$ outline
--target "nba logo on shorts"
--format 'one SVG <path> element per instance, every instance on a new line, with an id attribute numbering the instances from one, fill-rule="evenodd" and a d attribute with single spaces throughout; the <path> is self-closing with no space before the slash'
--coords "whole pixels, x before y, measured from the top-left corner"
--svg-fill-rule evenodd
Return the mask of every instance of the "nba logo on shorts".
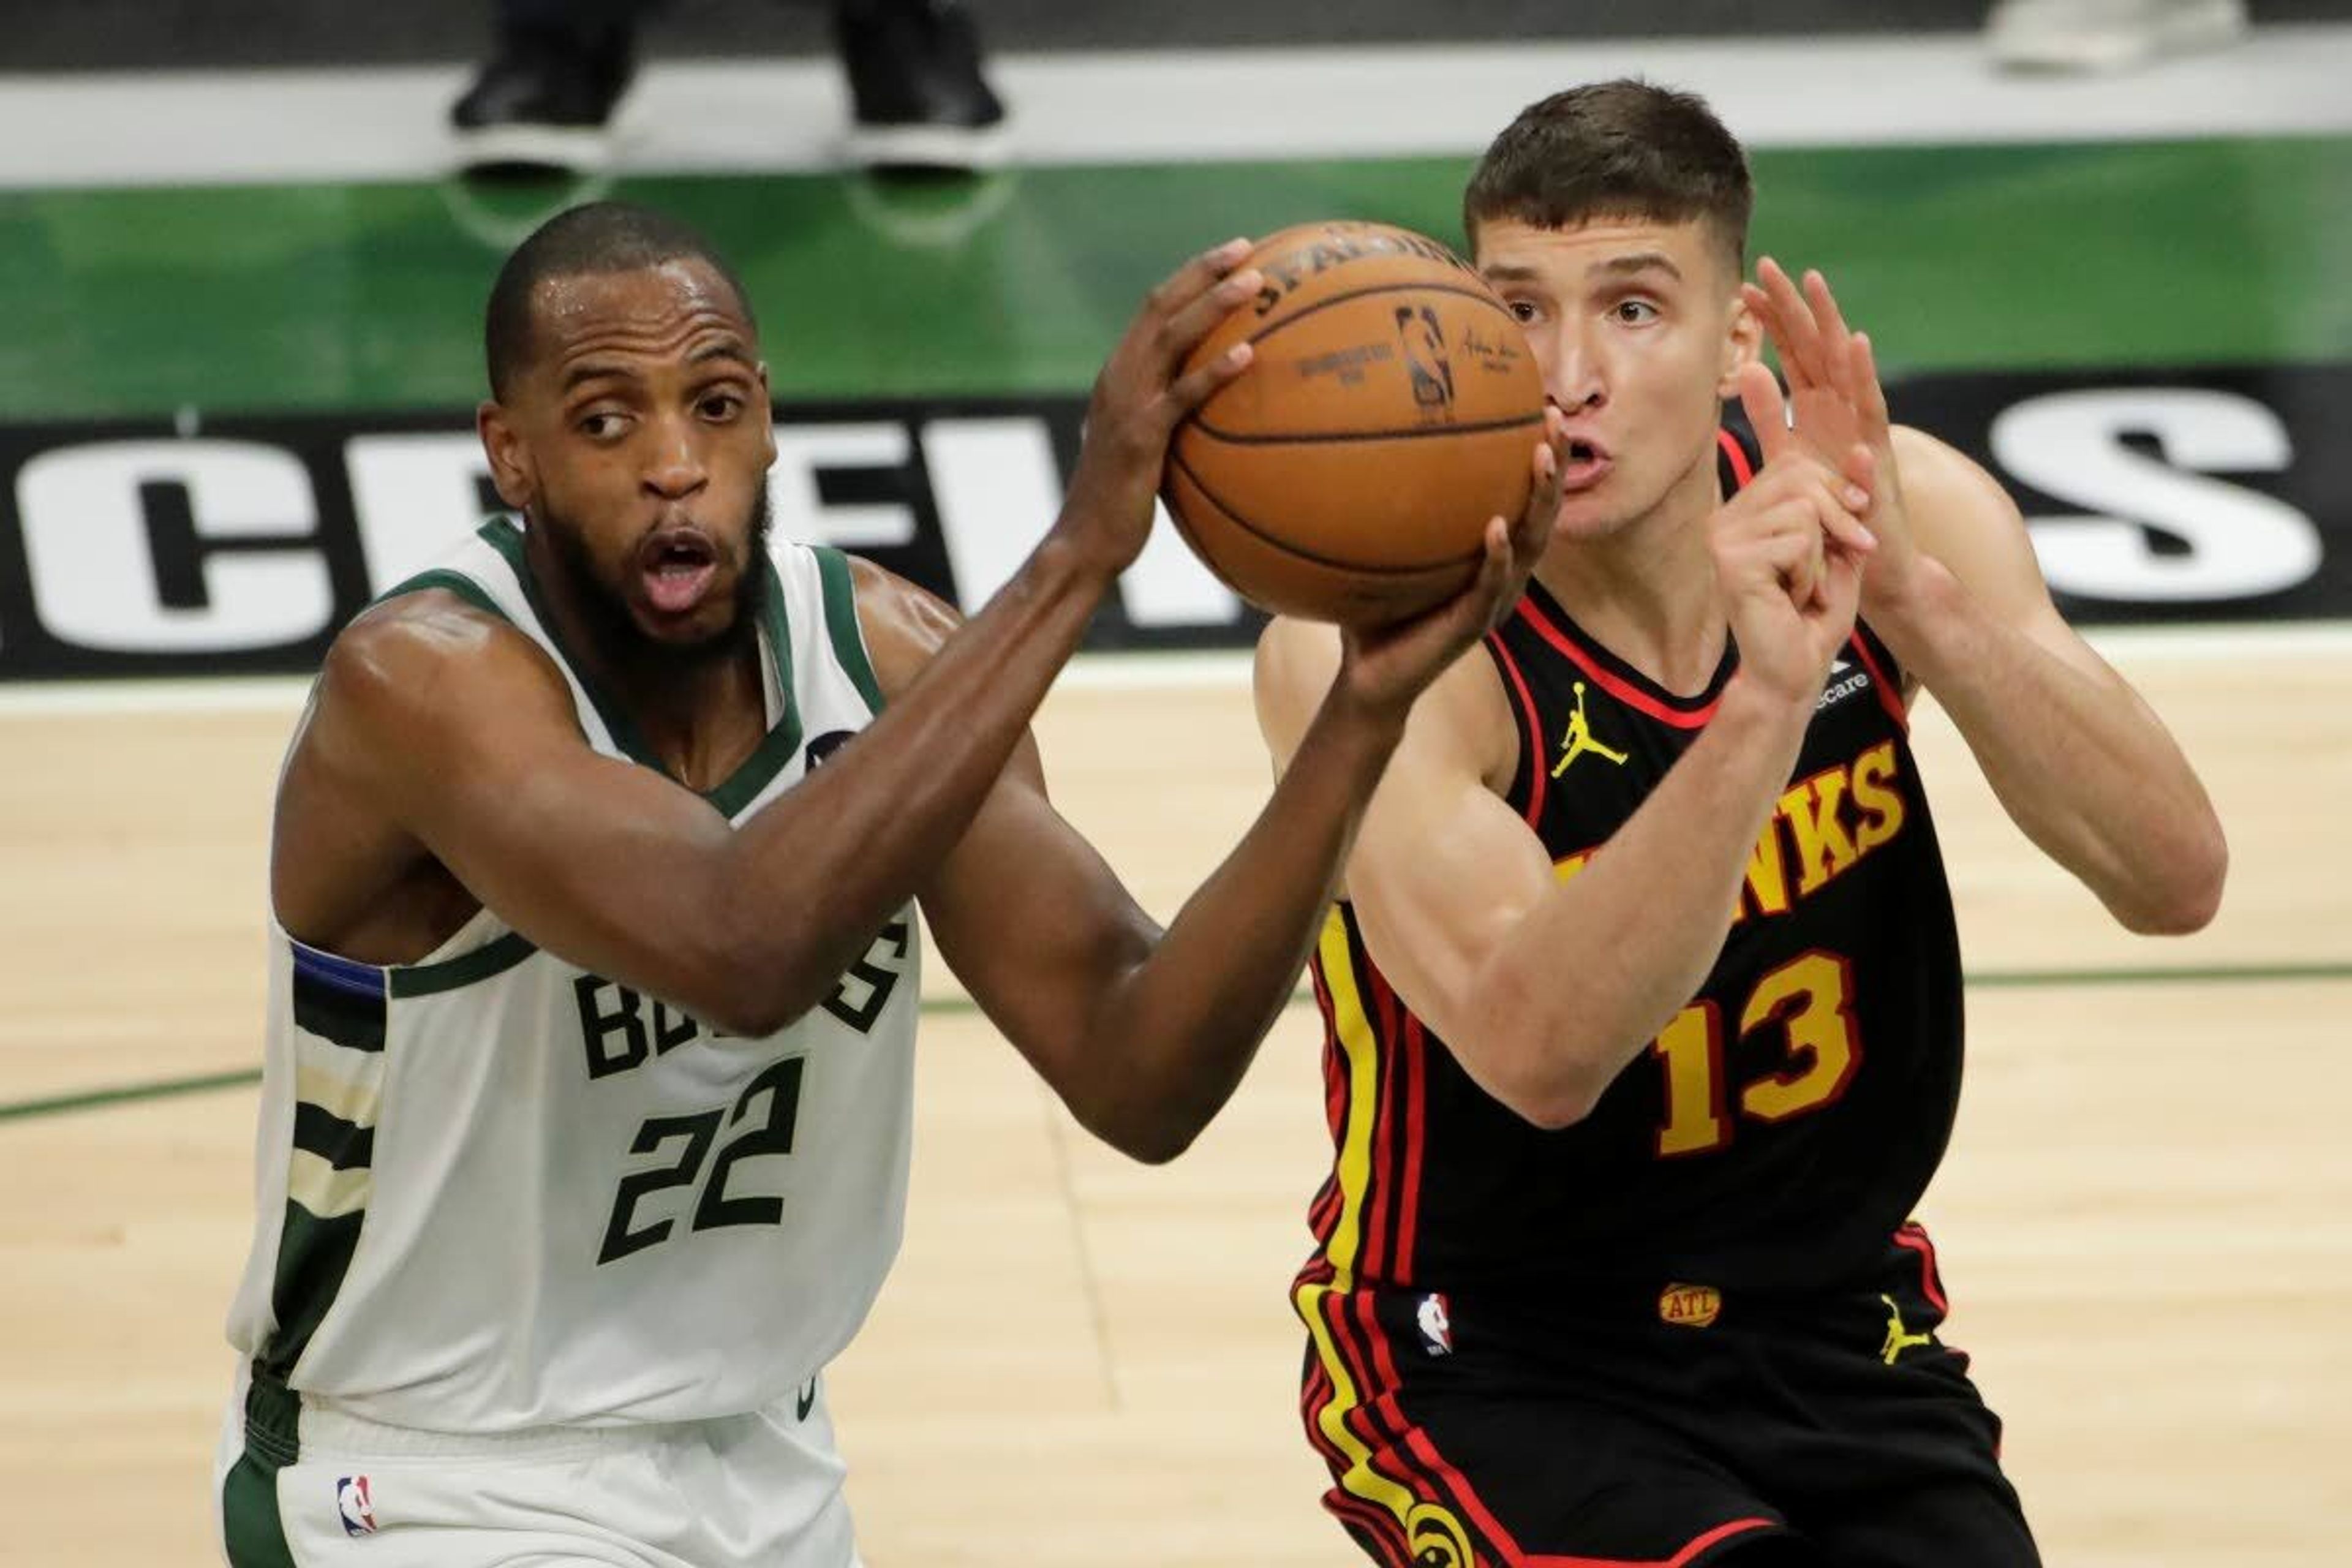
<path id="1" fill-rule="evenodd" d="M 1417 1310 L 1417 1321 L 1427 1352 L 1433 1356 L 1446 1355 L 1453 1350 L 1448 1302 L 1443 1293 L 1431 1293 L 1423 1298 Z"/>
<path id="2" fill-rule="evenodd" d="M 342 1524 L 348 1535 L 355 1537 L 376 1532 L 378 1528 L 373 1512 L 369 1478 L 363 1476 L 339 1478 L 337 1484 L 337 1505 Z"/>

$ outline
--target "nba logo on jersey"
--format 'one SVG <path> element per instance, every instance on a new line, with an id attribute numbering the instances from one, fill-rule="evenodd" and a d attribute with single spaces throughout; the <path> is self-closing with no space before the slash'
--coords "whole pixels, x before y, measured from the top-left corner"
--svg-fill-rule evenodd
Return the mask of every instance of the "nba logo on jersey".
<path id="1" fill-rule="evenodd" d="M 1417 1310 L 1417 1321 L 1428 1353 L 1433 1356 L 1444 1356 L 1453 1351 L 1448 1303 L 1444 1294 L 1433 1292 L 1423 1299 Z"/>
<path id="2" fill-rule="evenodd" d="M 373 1512 L 369 1478 L 362 1476 L 340 1478 L 337 1483 L 337 1505 L 342 1524 L 348 1535 L 355 1537 L 377 1532 L 378 1528 Z"/>

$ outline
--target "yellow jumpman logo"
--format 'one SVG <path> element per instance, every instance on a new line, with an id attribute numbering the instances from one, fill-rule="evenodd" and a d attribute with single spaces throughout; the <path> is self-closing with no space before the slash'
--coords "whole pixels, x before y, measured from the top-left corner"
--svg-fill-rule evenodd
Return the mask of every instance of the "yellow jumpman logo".
<path id="1" fill-rule="evenodd" d="M 1932 1345 L 1932 1336 L 1927 1334 L 1911 1334 L 1905 1331 L 1899 1307 L 1890 1297 L 1882 1294 L 1881 1300 L 1889 1308 L 1890 1319 L 1886 1339 L 1882 1348 L 1882 1359 L 1885 1364 L 1893 1365 L 1903 1350 L 1915 1346 Z"/>
<path id="2" fill-rule="evenodd" d="M 1584 707 L 1585 684 L 1579 680 L 1572 685 L 1576 699 L 1575 709 L 1567 728 L 1563 752 L 1550 776 L 1558 779 L 1578 757 L 1589 752 L 1622 766 L 1626 761 L 1626 754 L 1602 744 L 1591 737 Z"/>

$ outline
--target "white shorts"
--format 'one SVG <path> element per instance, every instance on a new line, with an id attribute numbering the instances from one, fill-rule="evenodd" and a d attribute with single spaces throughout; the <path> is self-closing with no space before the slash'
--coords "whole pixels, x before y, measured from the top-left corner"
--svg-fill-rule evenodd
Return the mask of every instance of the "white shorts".
<path id="1" fill-rule="evenodd" d="M 231 1568 L 568 1568 L 574 1563 L 631 1568 L 860 1568 L 829 1416 L 817 1384 L 760 1413 L 704 1421 L 613 1428 L 551 1428 L 491 1436 L 458 1436 L 365 1422 L 303 1398 L 296 1434 L 265 1397 L 248 1413 L 248 1375 L 240 1374 L 214 1472 L 216 1516 Z"/>

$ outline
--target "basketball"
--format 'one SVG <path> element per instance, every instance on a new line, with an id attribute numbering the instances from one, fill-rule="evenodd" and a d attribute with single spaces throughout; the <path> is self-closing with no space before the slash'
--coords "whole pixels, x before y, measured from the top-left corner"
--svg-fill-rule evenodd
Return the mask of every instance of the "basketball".
<path id="1" fill-rule="evenodd" d="M 1290 227 L 1264 241 L 1244 265 L 1264 273 L 1263 289 L 1194 350 L 1188 370 L 1247 340 L 1255 361 L 1178 427 L 1164 475 L 1164 496 L 1181 533 L 1213 573 L 1245 599 L 1272 613 L 1352 624 L 1383 624 L 1423 611 L 1461 591 L 1477 573 L 1488 519 L 1517 520 L 1529 497 L 1531 450 L 1540 433 L 1545 395 L 1538 369 L 1516 321 L 1473 268 L 1442 244 L 1412 231 L 1373 223 L 1328 222 Z"/>

